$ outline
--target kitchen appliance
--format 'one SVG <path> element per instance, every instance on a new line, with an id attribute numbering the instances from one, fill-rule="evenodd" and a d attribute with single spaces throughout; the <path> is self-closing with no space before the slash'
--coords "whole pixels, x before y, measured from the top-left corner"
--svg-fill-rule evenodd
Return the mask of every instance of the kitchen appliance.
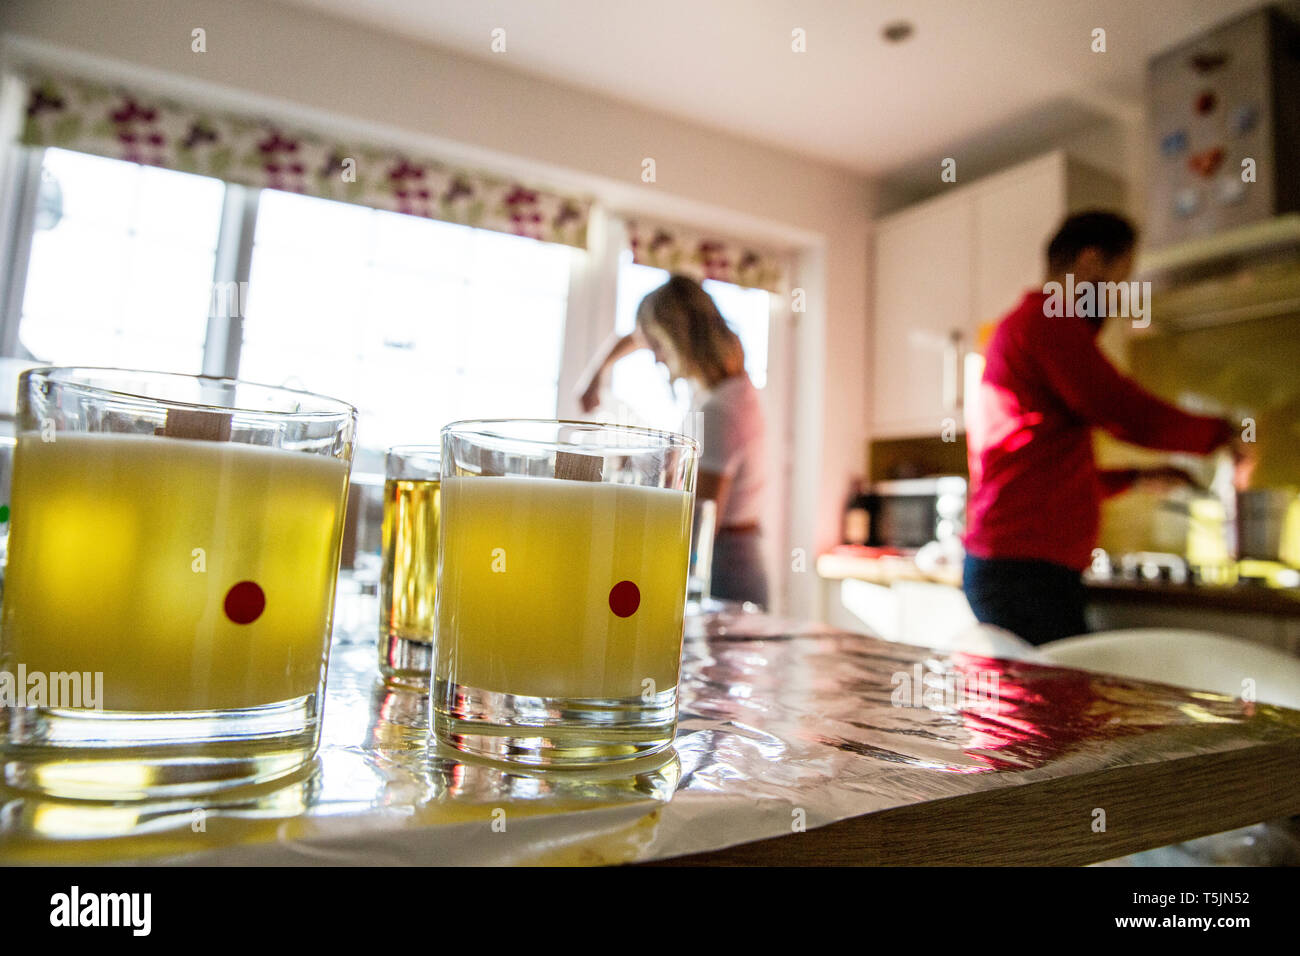
<path id="1" fill-rule="evenodd" d="M 1241 560 L 1276 563 L 1300 569 L 1300 489 L 1292 486 L 1237 489 L 1234 485 L 1235 466 L 1231 454 L 1221 450 L 1217 457 L 1215 474 L 1208 493 L 1194 495 L 1188 512 L 1196 519 L 1189 530 L 1188 547 L 1189 558 L 1201 553 L 1207 556 L 1218 550 L 1213 539 L 1221 538 L 1223 557 Z"/>
<path id="2" fill-rule="evenodd" d="M 1293 174 L 1300 159 L 1300 25 L 1272 7 L 1257 10 L 1154 58 L 1148 65 L 1146 158 L 1148 209 L 1135 277 L 1150 282 L 1158 303 L 1149 332 L 1174 332 L 1300 313 L 1300 182 Z"/>
<path id="3" fill-rule="evenodd" d="M 1300 210 L 1300 181 L 1292 174 L 1300 157 L 1300 125 L 1295 106 L 1300 90 L 1300 27 L 1274 7 L 1263 7 L 1150 60 L 1147 76 L 1149 201 L 1146 229 L 1148 243 L 1152 248 L 1218 234 Z"/>
<path id="4" fill-rule="evenodd" d="M 1185 517 L 1186 562 L 1197 579 L 1203 582 L 1230 584 L 1239 579 L 1266 579 L 1274 586 L 1290 586 L 1296 575 L 1283 572 L 1300 570 L 1300 489 L 1293 487 L 1271 487 L 1237 490 L 1233 485 L 1233 462 L 1230 453 L 1219 453 L 1216 474 L 1208 490 L 1186 490 L 1177 498 L 1168 498 L 1160 503 L 1161 510 Z M 1144 555 L 1125 556 L 1142 567 Z M 1152 577 L 1144 572 L 1133 577 Z"/>
<path id="5" fill-rule="evenodd" d="M 1186 584 L 1190 576 L 1188 562 L 1182 556 L 1155 552 L 1130 552 L 1121 555 L 1118 562 L 1118 577 L 1123 580 L 1132 581 L 1149 581 L 1176 584 Z"/>
<path id="6" fill-rule="evenodd" d="M 1300 567 L 1300 495 L 1293 489 L 1268 488 L 1242 491 L 1237 493 L 1235 520 L 1237 554 L 1239 558 L 1281 563 L 1293 567 Z"/>
<path id="7" fill-rule="evenodd" d="M 933 541 L 947 544 L 959 541 L 964 529 L 967 492 L 967 480 L 960 476 L 947 475 L 913 479 L 874 482 L 868 497 L 870 516 L 870 535 L 867 543 L 871 546 L 907 549 L 919 548 Z"/>
<path id="8" fill-rule="evenodd" d="M 1171 586 L 1227 588 L 1238 587 L 1263 587 L 1288 590 L 1300 590 L 1300 570 L 1281 561 L 1244 558 L 1240 560 L 1226 559 L 1220 562 L 1204 563 L 1172 553 L 1150 552 L 1124 552 L 1112 555 L 1100 551 L 1085 572 L 1084 580 L 1094 583 L 1118 582 L 1156 586 Z"/>

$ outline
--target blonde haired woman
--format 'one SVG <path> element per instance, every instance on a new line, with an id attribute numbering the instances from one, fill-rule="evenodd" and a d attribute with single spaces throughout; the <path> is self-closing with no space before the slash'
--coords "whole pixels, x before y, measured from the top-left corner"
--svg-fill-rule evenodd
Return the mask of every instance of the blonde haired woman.
<path id="1" fill-rule="evenodd" d="M 760 551 L 760 509 L 764 484 L 764 428 L 759 397 L 745 370 L 743 346 L 710 297 L 696 280 L 676 275 L 647 295 L 639 304 L 634 331 L 613 341 L 596 365 L 580 398 L 584 413 L 596 409 L 609 368 L 621 358 L 644 347 L 651 350 L 656 361 L 666 367 L 672 380 L 685 379 L 693 385 L 693 406 L 698 415 L 701 455 L 697 485 L 697 500 L 714 500 L 717 524 L 712 565 L 711 594 L 717 598 L 751 602 L 765 607 L 768 602 L 768 588 Z"/>

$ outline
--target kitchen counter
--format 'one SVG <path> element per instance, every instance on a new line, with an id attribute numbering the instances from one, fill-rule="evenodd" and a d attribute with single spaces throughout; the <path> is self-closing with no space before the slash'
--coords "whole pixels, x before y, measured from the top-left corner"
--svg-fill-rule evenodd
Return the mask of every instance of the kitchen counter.
<path id="1" fill-rule="evenodd" d="M 1166 606 L 1246 613 L 1300 619 L 1300 589 L 1271 588 L 1259 585 L 1240 584 L 1232 586 L 1221 586 L 1115 579 L 1106 580 L 1085 578 L 1085 584 L 1091 598 L 1110 602 Z"/>
<path id="2" fill-rule="evenodd" d="M 0 860 L 9 863 L 161 862 L 210 864 L 695 863 L 972 863 L 1085 864 L 1300 812 L 1300 712 L 1208 694 L 1058 668 L 934 651 L 754 613 L 688 618 L 680 724 L 671 758 L 600 771 L 530 772 L 467 760 L 427 745 L 427 697 L 384 687 L 377 679 L 375 646 L 356 641 L 371 629 L 373 603 L 339 617 L 366 625 L 338 633 L 330 667 L 321 751 L 314 765 L 297 779 L 202 801 L 139 806 L 75 804 L 0 789 Z M 1093 832 L 1095 807 L 1108 813 L 1104 832 Z"/>
<path id="3" fill-rule="evenodd" d="M 889 585 L 899 581 L 924 581 L 961 587 L 961 567 L 955 566 L 923 570 L 916 563 L 911 554 L 886 555 L 877 557 L 865 557 L 854 554 L 831 551 L 819 556 L 816 563 L 817 574 L 826 579 L 855 579 L 883 585 Z"/>
<path id="4" fill-rule="evenodd" d="M 1174 606 L 1246 613 L 1300 619 L 1300 589 L 1267 587 L 1262 585 L 1242 584 L 1223 586 L 1114 578 L 1102 579 L 1085 576 L 1084 582 L 1090 596 L 1098 600 L 1157 606 Z M 902 581 L 921 581 L 961 588 L 961 568 L 953 566 L 922 570 L 908 554 L 868 557 L 827 551 L 819 557 L 816 566 L 819 576 L 832 580 L 854 579 L 887 586 Z"/>

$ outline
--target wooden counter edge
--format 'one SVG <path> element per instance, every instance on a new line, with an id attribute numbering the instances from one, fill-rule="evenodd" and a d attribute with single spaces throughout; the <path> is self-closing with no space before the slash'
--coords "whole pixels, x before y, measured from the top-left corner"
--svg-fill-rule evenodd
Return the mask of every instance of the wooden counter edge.
<path id="1" fill-rule="evenodd" d="M 650 861 L 640 865 L 741 866 L 837 865 L 1083 865 L 1300 813 L 1300 738 L 1227 751 L 1135 765 L 968 794 L 861 815 L 802 832 L 690 855 Z M 1105 810 L 1105 832 L 1093 832 L 1094 809 Z"/>

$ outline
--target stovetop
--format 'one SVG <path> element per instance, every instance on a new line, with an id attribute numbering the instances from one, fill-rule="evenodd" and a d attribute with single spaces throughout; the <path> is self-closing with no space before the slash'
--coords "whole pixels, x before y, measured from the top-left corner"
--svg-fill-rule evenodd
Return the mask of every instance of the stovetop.
<path id="1" fill-rule="evenodd" d="M 1263 587 L 1283 589 L 1300 589 L 1300 570 L 1275 561 L 1245 559 L 1217 564 L 1192 566 L 1182 555 L 1158 552 L 1129 552 L 1112 555 L 1098 549 L 1092 565 L 1085 574 L 1087 580 L 1100 583 L 1110 581 L 1175 585 L 1201 585 L 1209 587 Z"/>

